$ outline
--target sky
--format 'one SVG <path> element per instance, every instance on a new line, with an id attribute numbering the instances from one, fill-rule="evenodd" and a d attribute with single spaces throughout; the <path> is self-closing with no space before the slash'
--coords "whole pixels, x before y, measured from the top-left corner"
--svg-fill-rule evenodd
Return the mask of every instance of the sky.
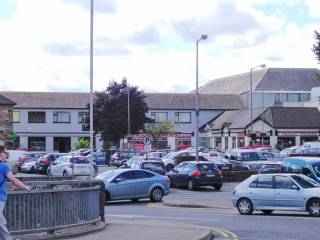
<path id="1" fill-rule="evenodd" d="M 199 42 L 199 84 L 203 86 L 207 81 L 220 77 L 246 72 L 251 68 L 264 63 L 269 67 L 320 68 L 311 49 L 314 42 L 314 30 L 320 31 L 320 0 L 195 0 L 94 0 L 94 91 L 103 91 L 111 80 L 120 81 L 125 77 L 129 83 L 147 92 L 187 92 L 195 88 L 196 70 L 196 42 L 202 34 L 208 34 L 208 39 Z M 50 91 L 83 92 L 90 90 L 90 64 L 89 59 L 90 37 L 90 0 L 0 0 L 0 90 L 17 91 Z"/>

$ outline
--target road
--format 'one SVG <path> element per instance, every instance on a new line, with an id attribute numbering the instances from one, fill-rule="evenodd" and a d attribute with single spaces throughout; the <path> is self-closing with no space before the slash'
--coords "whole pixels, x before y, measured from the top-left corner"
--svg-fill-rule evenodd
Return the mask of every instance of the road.
<path id="1" fill-rule="evenodd" d="M 196 201 L 199 199 L 217 199 L 219 205 L 226 207 L 222 209 L 216 208 L 190 208 L 168 207 L 163 205 L 163 203 L 151 203 L 148 201 L 140 201 L 137 203 L 125 202 L 111 203 L 106 206 L 106 211 L 107 219 L 117 219 L 160 220 L 175 222 L 189 223 L 203 226 L 207 226 L 213 229 L 217 239 L 258 239 L 269 240 L 273 239 L 282 240 L 303 239 L 314 240 L 319 239 L 319 219 L 315 218 L 309 217 L 307 213 L 299 213 L 277 212 L 271 215 L 263 215 L 259 211 L 250 216 L 245 216 L 239 215 L 236 209 L 231 208 L 230 200 L 232 185 L 229 185 L 221 192 L 205 189 L 192 192 L 186 190 L 172 189 L 172 193 L 167 197 L 171 200 L 178 200 L 184 199 Z"/>

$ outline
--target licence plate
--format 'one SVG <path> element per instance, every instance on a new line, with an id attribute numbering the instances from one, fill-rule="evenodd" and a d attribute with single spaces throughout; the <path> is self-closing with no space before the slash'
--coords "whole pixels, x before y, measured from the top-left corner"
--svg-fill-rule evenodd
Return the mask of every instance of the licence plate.
<path id="1" fill-rule="evenodd" d="M 209 174 L 205 176 L 209 177 L 214 177 L 216 175 L 211 174 Z"/>

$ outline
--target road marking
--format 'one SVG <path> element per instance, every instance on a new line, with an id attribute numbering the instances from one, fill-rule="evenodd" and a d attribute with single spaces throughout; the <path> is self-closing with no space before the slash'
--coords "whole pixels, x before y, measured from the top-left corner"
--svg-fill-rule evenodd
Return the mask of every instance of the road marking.
<path id="1" fill-rule="evenodd" d="M 239 239 L 239 236 L 233 232 L 232 232 L 229 230 L 223 228 L 215 227 L 214 226 L 213 230 L 216 231 L 225 233 L 227 236 L 227 237 L 231 237 L 233 239 Z"/>

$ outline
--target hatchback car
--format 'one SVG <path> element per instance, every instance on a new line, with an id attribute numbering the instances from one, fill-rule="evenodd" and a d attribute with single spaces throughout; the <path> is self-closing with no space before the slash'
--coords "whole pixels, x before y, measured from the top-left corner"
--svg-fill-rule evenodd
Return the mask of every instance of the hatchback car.
<path id="1" fill-rule="evenodd" d="M 43 174 L 47 174 L 47 170 L 50 164 L 54 161 L 59 157 L 64 155 L 66 154 L 56 153 L 49 153 L 51 154 L 47 154 L 39 158 L 36 162 L 36 172 L 38 172 Z"/>
<path id="2" fill-rule="evenodd" d="M 104 181 L 107 197 L 106 201 L 123 200 L 128 200 L 136 201 L 143 198 L 150 198 L 151 201 L 158 202 L 162 200 L 163 196 L 169 194 L 169 180 L 167 176 L 163 176 L 159 174 L 147 170 L 137 169 L 115 169 L 102 173 L 95 178 Z"/>
<path id="3" fill-rule="evenodd" d="M 95 170 L 94 172 L 94 167 L 92 163 L 84 157 L 80 156 L 76 157 L 78 156 L 66 155 L 68 156 L 61 156 L 58 158 L 53 162 L 51 164 L 48 169 L 48 175 L 53 176 L 75 176 L 79 175 L 94 176 Z"/>
<path id="4" fill-rule="evenodd" d="M 320 186 L 318 183 L 302 174 L 285 174 L 279 173 L 277 174 L 269 174 L 253 175 L 241 183 L 234 189 L 232 199 L 233 206 L 236 207 L 241 215 L 249 215 L 255 210 L 260 210 L 266 214 L 271 214 L 274 210 L 297 211 L 307 211 L 312 216 L 320 216 Z"/>
<path id="5" fill-rule="evenodd" d="M 143 169 L 158 173 L 158 174 L 162 175 L 166 175 L 166 169 L 164 163 L 160 160 L 162 159 L 156 160 L 144 159 L 140 159 L 132 162 L 130 167 L 132 168 L 139 169 Z"/>
<path id="6" fill-rule="evenodd" d="M 213 186 L 216 190 L 220 190 L 223 184 L 222 181 L 222 172 L 217 168 L 216 164 L 209 162 L 201 162 L 192 161 L 188 162 L 183 162 L 179 164 L 167 174 L 170 180 L 171 187 L 188 187 L 189 190 L 193 190 L 196 186 Z"/>
<path id="7" fill-rule="evenodd" d="M 127 160 L 134 156 L 138 156 L 141 154 L 138 152 L 116 152 L 111 156 L 110 160 L 110 164 L 113 166 L 119 167 L 125 163 L 126 163 Z"/>

